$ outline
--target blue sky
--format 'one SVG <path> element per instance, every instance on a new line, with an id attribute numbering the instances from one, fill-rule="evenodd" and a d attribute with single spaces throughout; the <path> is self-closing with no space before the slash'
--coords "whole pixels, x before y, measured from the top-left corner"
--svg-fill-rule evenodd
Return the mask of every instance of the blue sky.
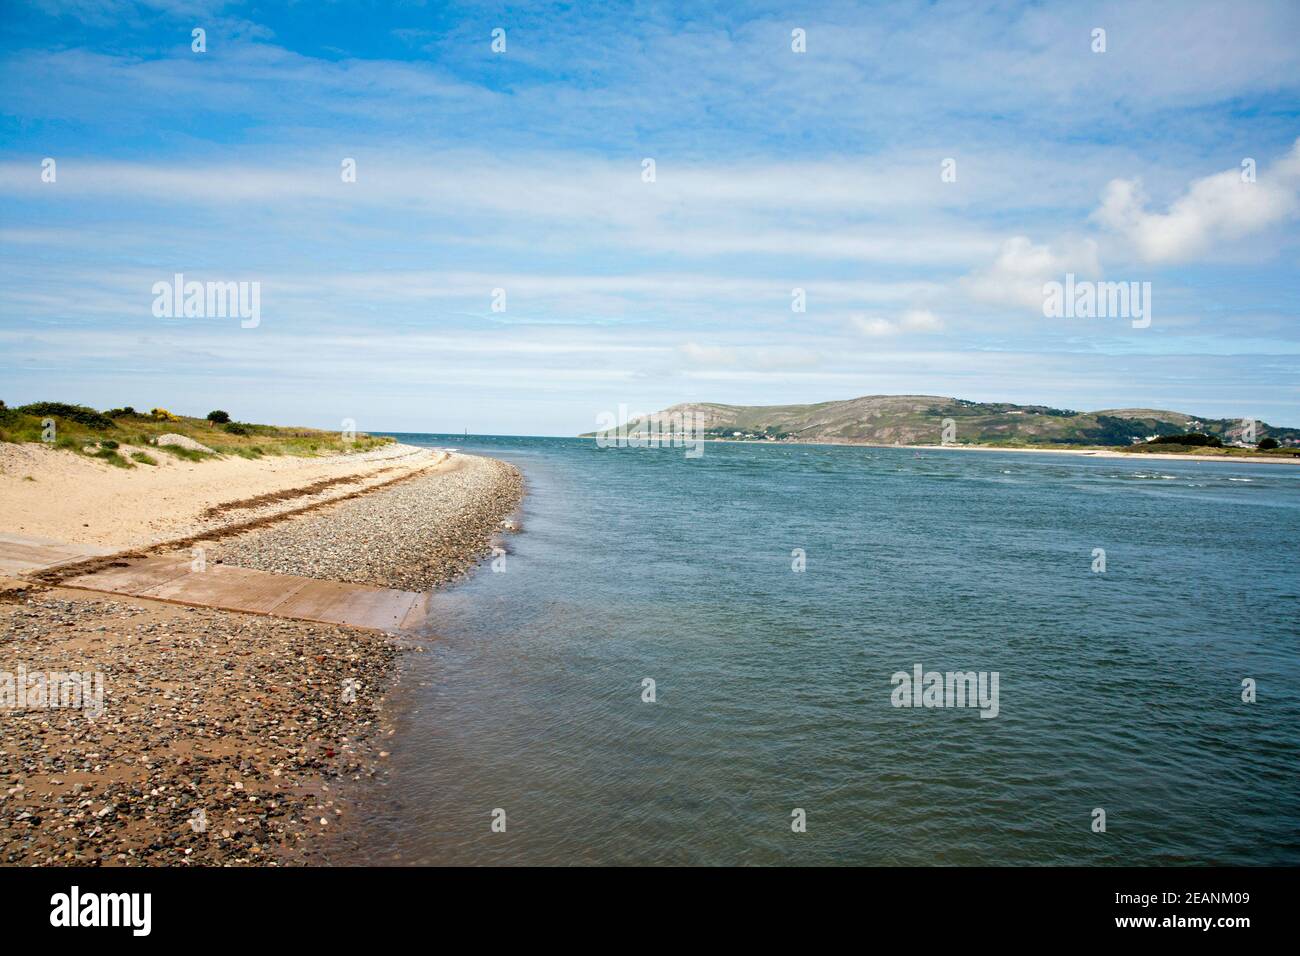
<path id="1" fill-rule="evenodd" d="M 923 393 L 1089 409 L 1143 405 L 1299 426 L 1300 5 L 1282 3 L 880 4 L 581 5 L 73 2 L 3 3 L 0 23 L 0 396 L 11 404 L 39 399 L 233 413 L 237 418 L 334 427 L 352 417 L 361 428 L 573 435 L 621 404 L 643 412 L 688 400 L 753 404 L 807 402 L 877 393 Z M 1152 326 L 1137 330 L 1125 318 L 1045 319 L 1041 286 L 1065 276 L 1152 283 Z M 152 285 L 179 272 L 196 281 L 259 281 L 262 320 L 154 317 Z M 41 181 L 42 159 L 56 160 L 56 181 Z M 191 50 L 193 28 L 206 30 L 206 52 Z M 806 290 L 807 311 L 791 311 L 794 288 Z M 793 29 L 806 31 L 806 53 L 791 50 Z M 356 182 L 341 179 L 343 159 L 356 160 Z M 1256 161 L 1255 182 L 1241 179 L 1243 159 Z M 1096 27 L 1106 30 L 1106 52 L 1092 51 Z M 505 53 L 490 48 L 495 28 L 505 30 Z M 643 159 L 655 160 L 655 182 L 642 181 Z M 504 313 L 490 308 L 496 288 L 506 292 Z"/>

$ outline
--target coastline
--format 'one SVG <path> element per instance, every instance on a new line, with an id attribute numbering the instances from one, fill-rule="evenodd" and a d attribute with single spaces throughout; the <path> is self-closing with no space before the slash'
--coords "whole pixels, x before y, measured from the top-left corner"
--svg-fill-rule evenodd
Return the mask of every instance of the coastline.
<path id="1" fill-rule="evenodd" d="M 315 508 L 233 535 L 224 535 L 207 548 L 214 561 L 256 570 L 414 591 L 427 591 L 459 578 L 490 553 L 492 537 L 501 532 L 522 496 L 522 476 L 513 466 L 482 456 L 456 455 L 437 469 L 323 508 Z"/>
<path id="2" fill-rule="evenodd" d="M 160 457 L 158 465 L 125 471 L 104 462 L 34 443 L 0 443 L 0 531 L 119 550 L 149 547 L 318 504 L 324 504 L 432 468 L 445 468 L 453 458 L 426 448 L 397 444 L 358 454 L 303 458 L 287 456 L 252 460 L 233 456 L 199 463 Z"/>
<path id="3" fill-rule="evenodd" d="M 127 551 L 161 551 L 198 541 L 215 562 L 238 564 L 290 563 L 304 576 L 431 589 L 469 573 L 490 551 L 524 493 L 520 471 L 494 459 L 399 445 L 363 455 L 306 461 L 208 462 L 177 467 L 172 475 L 130 473 L 129 494 L 112 467 L 44 448 L 4 455 L 6 466 L 20 460 L 34 481 L 6 467 L 2 516 L 28 515 L 21 532 L 79 530 L 74 541 L 111 553 L 43 573 L 0 577 L 0 672 L 102 674 L 102 713 L 36 705 L 0 711 L 7 732 L 0 748 L 0 865 L 293 865 L 319 854 L 322 837 L 347 824 L 346 785 L 373 777 L 382 767 L 380 720 L 401 652 L 408 649 L 390 632 L 59 587 L 69 568 L 111 561 Z M 92 502 L 114 497 L 112 506 L 92 513 L 81 498 L 43 499 L 52 485 L 74 486 L 81 479 Z M 125 528 L 122 516 L 154 512 L 145 534 Z M 24 510 L 46 499 L 48 512 Z M 19 531 L 0 521 L 0 532 Z"/>
<path id="4" fill-rule="evenodd" d="M 1089 449 L 1023 448 L 965 445 L 915 445 L 911 446 L 874 446 L 924 449 L 948 451 L 953 450 L 991 452 L 1024 452 L 1034 454 L 1061 454 L 1132 461 L 1155 460 L 1236 463 L 1255 463 L 1300 465 L 1300 458 L 1285 458 L 1278 456 L 1224 456 L 1146 452 L 1126 452 L 1102 448 Z"/>
<path id="5" fill-rule="evenodd" d="M 3 712 L 5 738 L 0 750 L 0 865 L 167 866 L 206 865 L 281 866 L 322 833 L 345 822 L 347 806 L 336 793 L 339 781 L 375 776 L 382 760 L 373 736 L 399 651 L 382 632 L 296 621 L 0 580 L 0 624 L 5 634 L 0 671 L 90 671 L 102 674 L 103 712 L 95 716 L 78 709 L 33 708 Z M 340 688 L 353 687 L 352 700 L 343 702 Z"/>
<path id="6" fill-rule="evenodd" d="M 902 450 L 919 450 L 1058 454 L 1126 460 L 1142 460 L 1201 461 L 1300 465 L 1300 457 L 1262 456 L 1224 456 L 1119 451 L 1108 448 L 1038 448 L 983 445 L 941 444 L 910 445 L 858 442 L 835 442 L 769 441 L 746 439 L 703 439 L 707 443 L 741 444 L 771 446 L 847 447 L 884 448 Z M 594 442 L 594 436 L 582 435 L 577 437 Z"/>

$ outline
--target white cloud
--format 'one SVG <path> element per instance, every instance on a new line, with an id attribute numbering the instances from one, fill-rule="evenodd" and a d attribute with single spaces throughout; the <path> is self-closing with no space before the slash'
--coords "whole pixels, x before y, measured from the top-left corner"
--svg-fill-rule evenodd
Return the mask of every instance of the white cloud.
<path id="1" fill-rule="evenodd" d="M 852 316 L 850 322 L 862 334 L 873 337 L 884 337 L 892 334 L 895 330 L 892 324 L 885 319 L 862 316 Z"/>
<path id="2" fill-rule="evenodd" d="M 1097 243 L 1092 239 L 1064 240 L 1056 247 L 1046 244 L 1036 244 L 1024 236 L 1015 236 L 1004 241 L 992 265 L 967 276 L 962 283 L 971 296 L 994 304 L 1010 304 L 1037 309 L 1041 308 L 1043 299 L 1043 283 L 1061 279 L 1070 272 L 1080 277 L 1098 276 L 1101 271 L 1097 253 Z"/>
<path id="3" fill-rule="evenodd" d="M 936 332 L 942 330 L 944 324 L 932 311 L 920 309 L 913 309 L 905 312 L 895 321 L 877 317 L 855 316 L 850 317 L 850 324 L 858 331 L 864 335 L 875 338 L 886 337 L 906 332 Z"/>
<path id="4" fill-rule="evenodd" d="M 1231 169 L 1193 181 L 1182 196 L 1173 201 L 1165 213 L 1148 210 L 1149 201 L 1138 179 L 1114 179 L 1105 188 L 1101 205 L 1093 214 L 1092 219 L 1130 243 L 1144 260 L 1155 263 L 1178 262 L 1213 254 L 1216 244 L 1254 234 L 1294 216 L 1300 207 L 1300 139 L 1287 155 L 1256 175 L 1256 182 L 1244 181 L 1242 168 Z"/>
<path id="5" fill-rule="evenodd" d="M 904 330 L 928 332 L 938 331 L 942 329 L 942 321 L 929 310 L 915 309 L 905 313 L 900 321 L 900 325 Z"/>

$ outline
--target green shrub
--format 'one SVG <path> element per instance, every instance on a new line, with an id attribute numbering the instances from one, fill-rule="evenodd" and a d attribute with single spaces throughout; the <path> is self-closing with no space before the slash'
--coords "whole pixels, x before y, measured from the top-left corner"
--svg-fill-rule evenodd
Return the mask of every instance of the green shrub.
<path id="1" fill-rule="evenodd" d="M 115 450 L 107 448 L 103 448 L 96 452 L 91 456 L 105 461 L 117 467 L 124 468 L 130 468 L 134 467 L 131 463 L 124 458 Z"/>
<path id="2" fill-rule="evenodd" d="M 40 417 L 59 417 L 94 428 L 113 428 L 115 424 L 112 419 L 89 407 L 58 402 L 39 402 L 21 406 L 17 410 L 25 414 Z"/>
<path id="3" fill-rule="evenodd" d="M 1187 433 L 1189 434 L 1170 435 L 1157 437 L 1146 444 L 1174 444 L 1190 446 L 1211 447 L 1222 447 L 1222 441 L 1218 437 L 1197 433 Z"/>
<path id="4" fill-rule="evenodd" d="M 1279 448 L 1279 442 L 1275 439 L 1271 437 L 1266 437 L 1259 442 L 1257 446 L 1257 450 L 1269 450 Z"/>
<path id="5" fill-rule="evenodd" d="M 148 454 L 142 451 L 138 451 L 131 454 L 131 459 L 142 464 L 151 465 L 157 465 L 158 461 Z"/>
<path id="6" fill-rule="evenodd" d="M 222 410 L 213 410 L 206 415 L 207 420 L 216 424 L 225 424 L 230 422 L 230 417 L 228 413 Z"/>
<path id="7" fill-rule="evenodd" d="M 117 441 L 109 439 L 105 439 L 100 442 L 100 447 L 108 449 L 115 450 L 120 447 Z"/>
<path id="8" fill-rule="evenodd" d="M 160 449 L 178 458 L 195 462 L 202 461 L 212 456 L 207 453 L 192 449 L 186 448 L 176 445 L 158 445 Z"/>
<path id="9" fill-rule="evenodd" d="M 240 423 L 232 422 L 226 422 L 223 426 L 225 431 L 231 434 L 245 436 L 249 434 L 249 429 Z"/>

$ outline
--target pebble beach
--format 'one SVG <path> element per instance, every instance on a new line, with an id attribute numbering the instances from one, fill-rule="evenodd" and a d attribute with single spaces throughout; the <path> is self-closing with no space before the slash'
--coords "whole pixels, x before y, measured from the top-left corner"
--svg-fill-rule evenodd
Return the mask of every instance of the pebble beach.
<path id="1" fill-rule="evenodd" d="M 397 678 L 399 653 L 424 647 L 380 631 L 175 604 L 60 587 L 57 574 L 41 581 L 0 578 L 0 699 L 6 675 L 41 672 L 93 672 L 103 680 L 102 711 L 0 703 L 0 865 L 292 865 L 319 858 L 329 838 L 348 824 L 348 791 L 382 772 L 389 742 L 382 718 L 385 692 Z M 308 496 L 283 487 L 257 497 L 234 485 L 193 526 L 171 526 L 201 542 L 210 560 L 267 571 L 425 592 L 466 574 L 495 548 L 524 492 L 517 468 L 482 456 L 407 455 L 422 466 L 358 489 L 346 482 L 332 501 L 334 479 L 306 469 Z M 98 528 L 88 521 L 86 540 L 97 540 Z M 373 474 L 373 455 L 357 465 Z"/>
<path id="2" fill-rule="evenodd" d="M 133 600 L 103 600 L 73 590 L 18 587 L 0 592 L 3 669 L 12 673 L 20 661 L 28 671 L 95 671 L 103 674 L 103 713 L 93 717 L 78 708 L 4 711 L 0 758 L 0 862 L 9 865 L 271 865 L 288 860 L 330 827 L 341 825 L 344 811 L 334 792 L 343 780 L 360 781 L 376 774 L 380 759 L 373 736 L 398 650 L 388 636 L 378 632 Z"/>
<path id="3" fill-rule="evenodd" d="M 491 551 L 493 537 L 501 534 L 523 494 L 522 477 L 517 468 L 493 459 L 461 455 L 453 460 L 455 467 L 428 477 L 415 477 L 365 495 L 218 541 L 209 553 L 217 561 L 258 570 L 418 591 L 431 589 L 462 576 Z"/>

